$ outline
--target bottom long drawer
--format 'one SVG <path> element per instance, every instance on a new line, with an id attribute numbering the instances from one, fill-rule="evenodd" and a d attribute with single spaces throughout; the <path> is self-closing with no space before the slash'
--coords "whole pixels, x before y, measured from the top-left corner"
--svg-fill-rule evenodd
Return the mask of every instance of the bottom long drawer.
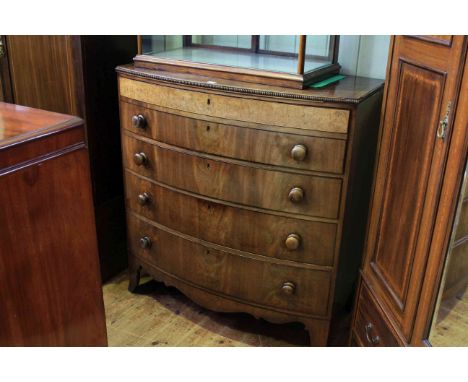
<path id="1" fill-rule="evenodd" d="M 137 217 L 128 211 L 129 244 L 130 254 L 157 267 L 162 270 L 181 279 L 218 293 L 261 306 L 268 307 L 281 311 L 300 313 L 313 316 L 324 317 L 328 316 L 328 305 L 331 276 L 331 272 L 275 262 L 268 259 L 262 260 L 213 248 L 194 238 L 185 238 L 157 227 Z"/>

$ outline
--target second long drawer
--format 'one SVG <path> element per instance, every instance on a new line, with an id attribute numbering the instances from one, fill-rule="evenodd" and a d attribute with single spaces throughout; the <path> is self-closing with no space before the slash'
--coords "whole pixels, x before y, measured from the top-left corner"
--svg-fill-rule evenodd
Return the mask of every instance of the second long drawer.
<path id="1" fill-rule="evenodd" d="M 238 162 L 234 163 L 211 157 L 201 156 L 191 152 L 178 150 L 173 147 L 155 142 L 151 143 L 136 138 L 129 133 L 123 132 L 122 139 L 124 163 L 125 167 L 145 176 L 177 188 L 218 199 L 261 208 L 326 218 L 336 219 L 339 214 L 341 186 L 342 182 L 340 178 L 306 175 L 289 172 L 277 171 Z"/>
<path id="2" fill-rule="evenodd" d="M 143 179 L 126 171 L 126 205 L 132 210 L 167 227 L 188 235 L 213 243 L 235 249 L 275 258 L 326 266 L 333 266 L 335 243 L 337 224 L 313 221 L 274 215 L 226 205 L 179 192 Z M 297 248 L 288 248 L 286 244 L 287 239 L 290 246 L 297 243 Z"/>

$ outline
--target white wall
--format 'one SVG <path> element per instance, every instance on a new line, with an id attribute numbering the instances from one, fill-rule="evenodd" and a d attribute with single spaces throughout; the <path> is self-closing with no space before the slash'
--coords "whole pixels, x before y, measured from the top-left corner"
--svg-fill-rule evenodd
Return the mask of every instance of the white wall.
<path id="1" fill-rule="evenodd" d="M 351 75 L 362 76 L 381 79 L 385 78 L 390 39 L 390 35 L 340 35 L 340 44 L 339 57 L 338 61 L 342 67 L 341 73 Z"/>

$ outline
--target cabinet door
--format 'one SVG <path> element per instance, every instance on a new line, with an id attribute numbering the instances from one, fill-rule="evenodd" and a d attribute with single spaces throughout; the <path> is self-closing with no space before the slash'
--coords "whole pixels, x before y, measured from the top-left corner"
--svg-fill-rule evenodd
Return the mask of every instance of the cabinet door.
<path id="1" fill-rule="evenodd" d="M 462 65 L 466 51 L 466 36 L 399 36 L 392 39 L 388 76 L 380 142 L 380 148 L 369 225 L 364 275 L 403 336 L 408 342 L 411 336 L 417 304 L 431 240 L 445 162 L 451 135 L 452 112 L 456 104 Z"/>
<path id="2" fill-rule="evenodd" d="M 13 103 L 13 97 L 12 93 L 10 75 L 8 57 L 7 46 L 6 41 L 6 37 L 0 35 L 0 102 L 6 102 Z"/>

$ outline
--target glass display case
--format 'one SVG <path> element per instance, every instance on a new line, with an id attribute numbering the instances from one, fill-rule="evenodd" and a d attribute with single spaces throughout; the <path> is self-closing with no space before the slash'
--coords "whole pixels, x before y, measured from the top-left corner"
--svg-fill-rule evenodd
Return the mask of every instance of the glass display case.
<path id="1" fill-rule="evenodd" d="M 337 61 L 339 37 L 330 35 L 158 35 L 139 36 L 139 54 L 134 60 L 136 66 L 153 68 L 157 70 L 180 72 L 218 78 L 297 88 L 304 88 L 309 84 L 332 74 L 339 72 L 340 67 Z"/>

